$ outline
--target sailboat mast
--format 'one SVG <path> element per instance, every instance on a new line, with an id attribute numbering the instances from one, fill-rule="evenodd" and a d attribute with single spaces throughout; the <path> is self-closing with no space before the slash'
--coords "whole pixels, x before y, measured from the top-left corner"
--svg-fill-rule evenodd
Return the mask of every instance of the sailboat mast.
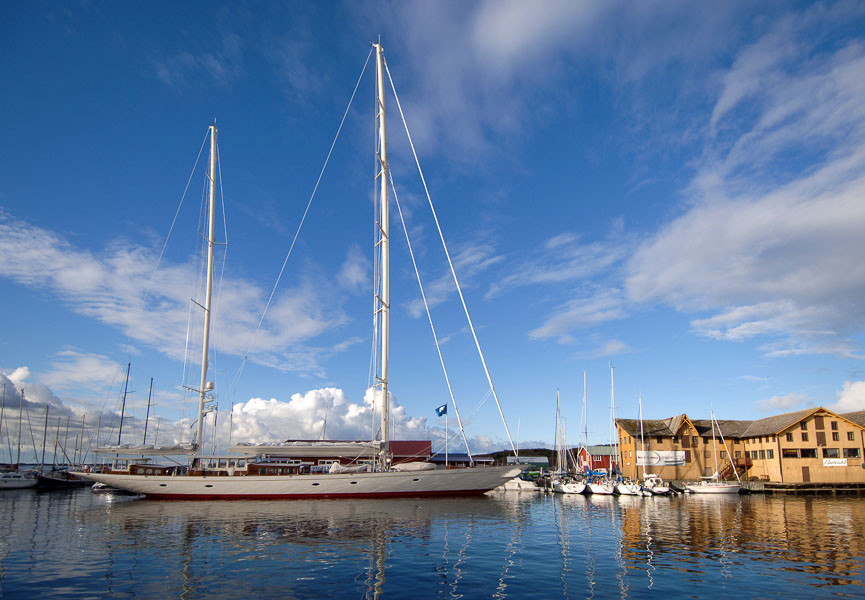
<path id="1" fill-rule="evenodd" d="M 18 431 L 17 451 L 16 460 L 16 468 L 20 468 L 21 437 L 22 433 L 23 412 L 24 400 L 24 389 L 22 388 L 20 392 L 19 416 Z"/>
<path id="2" fill-rule="evenodd" d="M 44 427 L 43 434 L 43 438 L 42 451 L 40 465 L 40 472 L 44 472 L 45 459 L 45 455 L 47 436 L 47 430 L 48 426 L 49 414 L 50 405 L 46 405 L 46 410 Z"/>
<path id="3" fill-rule="evenodd" d="M 149 414 L 151 405 L 152 393 L 153 378 L 151 378 L 148 396 L 148 401 L 146 414 L 144 426 L 144 431 L 142 445 L 146 445 L 146 438 L 149 419 Z"/>
<path id="4" fill-rule="evenodd" d="M 381 393 L 381 441 L 380 456 L 382 467 L 386 469 L 389 450 L 389 399 L 388 386 L 389 364 L 389 203 L 388 195 L 389 179 L 388 167 L 385 110 L 385 84 L 383 64 L 383 49 L 380 43 L 376 43 L 377 89 L 377 104 L 379 132 L 380 190 L 380 246 L 381 282 L 379 302 L 379 310 L 381 314 L 381 370 L 379 378 Z"/>
<path id="5" fill-rule="evenodd" d="M 117 445 L 120 446 L 121 442 L 122 430 L 125 410 L 126 398 L 128 389 L 128 385 L 131 363 L 128 363 L 127 367 L 127 371 L 122 401 L 120 419 L 118 431 L 118 436 Z M 68 438 L 68 431 L 67 436 Z"/>
<path id="6" fill-rule="evenodd" d="M 588 470 L 593 470 L 591 455 L 588 448 L 588 434 L 587 411 L 587 373 L 584 369 L 583 404 L 583 413 L 584 435 L 584 444 L 586 455 L 586 465 Z"/>
<path id="7" fill-rule="evenodd" d="M 619 453 L 618 432 L 614 431 L 615 411 L 614 375 L 614 367 L 610 361 L 611 385 L 611 404 L 610 411 L 611 409 L 610 426 L 610 441 L 613 442 L 613 436 L 615 432 L 615 455 L 617 468 L 620 461 L 619 458 Z M 610 467 L 612 471 L 613 466 L 611 463 Z"/>
<path id="8" fill-rule="evenodd" d="M 207 276 L 204 312 L 203 344 L 202 353 L 198 411 L 196 426 L 196 435 L 194 445 L 198 452 L 202 447 L 202 437 L 204 410 L 208 385 L 207 378 L 211 316 L 211 304 L 213 281 L 213 269 L 215 234 L 215 183 L 216 161 L 216 144 L 217 128 L 214 122 L 210 127 L 210 166 L 208 176 L 209 195 L 208 210 L 207 253 Z"/>
<path id="9" fill-rule="evenodd" d="M 643 479 L 647 478 L 646 477 L 646 439 L 643 433 L 643 396 L 641 393 L 639 402 L 640 406 L 640 448 L 643 452 Z M 639 460 L 636 462 L 640 462 Z"/>
<path id="10" fill-rule="evenodd" d="M 715 419 L 713 409 L 710 408 L 711 422 L 712 428 L 713 450 L 713 454 L 715 467 L 715 471 L 714 476 L 716 480 L 720 480 L 720 476 L 718 466 L 718 461 L 716 441 L 715 430 Z"/>

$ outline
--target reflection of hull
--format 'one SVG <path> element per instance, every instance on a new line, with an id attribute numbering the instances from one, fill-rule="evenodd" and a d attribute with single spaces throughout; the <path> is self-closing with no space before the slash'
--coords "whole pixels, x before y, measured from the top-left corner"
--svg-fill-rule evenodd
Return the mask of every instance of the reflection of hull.
<path id="1" fill-rule="evenodd" d="M 706 494 L 738 494 L 741 488 L 741 484 L 735 483 L 707 482 L 702 482 L 697 484 L 690 484 L 686 485 L 687 490 L 693 493 Z"/>
<path id="2" fill-rule="evenodd" d="M 397 472 L 268 476 L 152 476 L 117 474 L 75 473 L 77 476 L 155 498 L 178 499 L 268 499 L 398 497 L 476 495 L 493 489 L 519 473 L 522 468 L 518 467 L 490 467 L 414 472 Z"/>

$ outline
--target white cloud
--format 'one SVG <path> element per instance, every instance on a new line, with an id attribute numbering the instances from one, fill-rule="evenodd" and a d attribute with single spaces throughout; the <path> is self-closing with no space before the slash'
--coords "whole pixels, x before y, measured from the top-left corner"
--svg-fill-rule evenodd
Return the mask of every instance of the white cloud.
<path id="1" fill-rule="evenodd" d="M 831 408 L 833 411 L 841 413 L 854 412 L 865 410 L 865 381 L 846 381 L 841 391 L 837 392 L 838 401 Z"/>
<path id="2" fill-rule="evenodd" d="M 463 291 L 476 285 L 476 278 L 491 267 L 503 261 L 504 257 L 496 252 L 495 247 L 491 244 L 479 242 L 458 247 L 451 255 L 456 273 Z M 430 309 L 445 301 L 449 297 L 457 292 L 452 273 L 449 269 L 430 282 L 424 282 L 424 292 Z M 408 310 L 410 315 L 416 318 L 424 314 L 424 306 L 422 298 L 418 297 L 408 304 Z"/>
<path id="3" fill-rule="evenodd" d="M 626 291 L 631 301 L 666 303 L 682 311 L 709 314 L 691 321 L 696 332 L 709 338 L 738 341 L 763 336 L 771 340 L 763 349 L 771 357 L 815 352 L 860 358 L 846 336 L 865 325 L 865 308 L 859 300 L 865 295 L 865 267 L 861 232 L 865 225 L 865 110 L 865 45 L 853 42 L 832 52 L 818 51 L 819 38 L 804 23 L 794 27 L 785 20 L 754 45 L 740 52 L 726 76 L 709 125 L 723 134 L 709 140 L 690 189 L 692 205 L 638 249 L 627 264 Z"/>
<path id="4" fill-rule="evenodd" d="M 176 359 L 183 359 L 186 345 L 189 297 L 202 297 L 195 284 L 202 281 L 192 263 L 172 263 L 165 259 L 150 286 L 146 304 L 141 305 L 157 258 L 152 249 L 116 242 L 98 254 L 78 248 L 54 233 L 11 218 L 0 211 L 0 274 L 26 286 L 51 291 L 73 311 L 117 328 L 132 339 L 147 344 Z M 340 306 L 345 297 L 334 283 L 321 279 L 305 278 L 292 288 L 284 288 L 275 298 L 252 349 L 251 359 L 264 363 L 282 362 L 275 357 L 301 347 L 305 341 L 341 326 L 347 319 Z M 268 294 L 261 286 L 228 273 L 216 298 L 212 329 L 214 341 L 222 354 L 241 355 L 246 351 Z M 346 284 L 353 284 L 357 269 L 350 266 L 344 274 Z M 200 331 L 192 329 L 190 339 L 200 339 Z M 311 370 L 322 371 L 318 364 L 309 364 Z"/>
<path id="5" fill-rule="evenodd" d="M 539 249 L 524 259 L 517 261 L 510 273 L 491 285 L 485 297 L 489 299 L 509 289 L 544 284 L 575 282 L 606 273 L 620 267 L 621 261 L 628 256 L 628 244 L 623 240 L 607 240 L 589 243 L 581 243 L 578 235 L 571 232 L 564 232 L 547 239 Z"/>
<path id="6" fill-rule="evenodd" d="M 792 408 L 809 402 L 809 398 L 803 394 L 792 393 L 782 396 L 772 396 L 771 398 L 760 400 L 757 404 L 758 409 L 765 411 L 786 411 Z"/>
<path id="7" fill-rule="evenodd" d="M 362 252 L 358 245 L 353 245 L 349 249 L 345 260 L 337 276 L 337 280 L 344 288 L 353 293 L 360 293 L 371 288 L 371 278 L 370 273 L 371 265 L 369 260 Z"/>
<path id="8" fill-rule="evenodd" d="M 112 384 L 121 368 L 120 364 L 103 355 L 87 353 L 75 348 L 67 348 L 56 354 L 50 365 L 51 371 L 41 375 L 40 380 L 47 385 L 55 389 L 61 389 L 74 388 L 81 385 L 95 384 L 99 385 Z"/>
<path id="9" fill-rule="evenodd" d="M 612 320 L 620 319 L 625 316 L 624 305 L 624 300 L 619 290 L 603 290 L 591 296 L 573 299 L 557 307 L 553 315 L 546 320 L 542 325 L 529 333 L 530 339 L 542 339 L 552 337 L 557 337 L 560 343 L 571 343 L 575 340 L 571 332 L 577 329 L 585 329 Z"/>
<path id="10" fill-rule="evenodd" d="M 576 354 L 575 357 L 580 359 L 601 358 L 614 356 L 631 353 L 634 351 L 628 344 L 620 340 L 612 339 L 601 342 L 593 348 Z"/>

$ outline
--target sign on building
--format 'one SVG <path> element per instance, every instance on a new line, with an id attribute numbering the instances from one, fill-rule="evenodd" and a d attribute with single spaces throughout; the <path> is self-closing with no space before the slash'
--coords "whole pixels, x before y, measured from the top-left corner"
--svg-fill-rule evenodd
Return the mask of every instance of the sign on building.
<path id="1" fill-rule="evenodd" d="M 685 466 L 685 451 L 636 451 L 637 466 L 656 466 L 660 467 L 671 466 Z"/>
<path id="2" fill-rule="evenodd" d="M 848 460 L 845 458 L 823 458 L 823 467 L 833 467 L 840 466 L 844 467 L 848 466 Z"/>

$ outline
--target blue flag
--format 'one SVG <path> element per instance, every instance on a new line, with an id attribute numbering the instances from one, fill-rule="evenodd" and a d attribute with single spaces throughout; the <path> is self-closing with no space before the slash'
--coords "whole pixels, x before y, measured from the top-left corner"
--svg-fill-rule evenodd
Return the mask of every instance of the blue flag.
<path id="1" fill-rule="evenodd" d="M 435 409 L 435 411 L 436 415 L 440 417 L 447 414 L 447 404 L 443 404 Z"/>

